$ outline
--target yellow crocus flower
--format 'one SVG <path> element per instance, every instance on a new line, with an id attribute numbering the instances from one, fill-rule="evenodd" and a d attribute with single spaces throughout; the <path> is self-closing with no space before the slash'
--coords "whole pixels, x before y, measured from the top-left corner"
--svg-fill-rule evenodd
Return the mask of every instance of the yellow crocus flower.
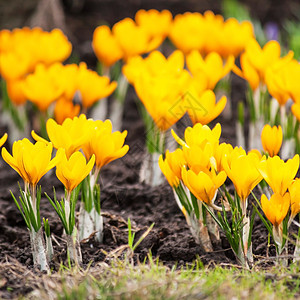
<path id="1" fill-rule="evenodd" d="M 300 211 L 300 179 L 298 178 L 296 178 L 289 187 L 288 189 L 290 194 L 291 202 L 291 218 L 293 219 Z"/>
<path id="2" fill-rule="evenodd" d="M 164 131 L 171 127 L 174 124 L 185 114 L 186 110 L 184 106 L 185 102 L 183 96 L 187 89 L 190 76 L 186 70 L 181 70 L 180 72 L 165 74 L 160 74 L 157 76 L 153 76 L 147 72 L 143 73 L 134 84 L 137 95 L 143 103 L 148 112 L 160 130 Z"/>
<path id="3" fill-rule="evenodd" d="M 283 136 L 282 129 L 280 125 L 278 127 L 276 126 L 271 127 L 268 123 L 267 125 L 265 125 L 262 131 L 261 136 L 262 145 L 265 152 L 269 152 L 267 153 L 272 157 L 278 154 L 281 146 L 282 144 Z"/>
<path id="4" fill-rule="evenodd" d="M 190 147 L 184 147 L 182 151 L 183 151 L 183 155 L 186 162 L 189 168 L 198 174 L 200 171 L 207 172 L 212 166 L 215 170 L 216 168 L 215 160 L 213 157 L 214 150 L 211 144 L 210 143 L 206 143 L 201 147 L 197 145 L 194 145 Z"/>
<path id="5" fill-rule="evenodd" d="M 262 175 L 257 170 L 256 166 L 259 162 L 259 157 L 254 153 L 246 154 L 243 149 L 235 147 L 232 151 L 227 157 L 227 155 L 223 158 L 222 163 L 224 169 L 227 175 L 233 183 L 236 191 L 242 202 L 245 203 L 250 193 L 253 189 L 262 179 Z"/>
<path id="6" fill-rule="evenodd" d="M 57 149 L 61 148 L 65 149 L 67 158 L 71 157 L 71 154 L 78 150 L 89 140 L 91 135 L 90 124 L 83 113 L 78 117 L 74 117 L 73 119 L 67 118 L 60 126 L 56 121 L 52 119 L 48 119 L 46 124 L 46 128 L 48 136 L 53 145 L 53 147 Z M 42 138 L 32 131 L 32 135 L 35 140 L 41 141 L 47 144 L 48 142 Z"/>
<path id="7" fill-rule="evenodd" d="M 179 184 L 180 179 L 181 181 L 181 170 L 182 166 L 186 163 L 185 160 L 183 152 L 181 149 L 176 149 L 175 151 L 171 152 L 170 153 L 168 149 L 165 154 L 165 158 L 164 159 L 162 154 L 159 158 L 159 165 L 162 172 L 165 176 L 169 183 L 172 187 L 177 187 Z"/>
<path id="8" fill-rule="evenodd" d="M 160 51 L 152 51 L 147 58 L 143 59 L 140 57 L 131 58 L 123 68 L 123 73 L 134 86 L 138 96 L 143 103 L 146 109 L 160 130 L 165 131 L 180 119 L 186 113 L 185 104 L 185 99 L 184 95 L 187 91 L 190 83 L 190 74 L 184 68 L 184 57 L 182 51 L 174 51 L 167 59 Z"/>
<path id="9" fill-rule="evenodd" d="M 216 168 L 218 172 L 219 172 L 225 169 L 223 168 L 222 164 L 222 160 L 225 155 L 229 156 L 229 155 L 233 150 L 232 144 L 222 143 L 216 147 L 214 152 L 214 156 L 216 163 Z"/>
<path id="10" fill-rule="evenodd" d="M 31 29 L 27 27 L 15 29 L 12 31 L 3 31 L 0 37 L 1 40 L 0 71 L 2 75 L 5 79 L 14 80 L 22 77 L 33 71 L 35 67 L 39 62 L 49 66 L 55 62 L 63 61 L 71 55 L 72 46 L 65 35 L 58 29 L 54 29 L 50 32 L 46 32 L 39 28 L 35 28 Z"/>
<path id="11" fill-rule="evenodd" d="M 158 163 L 162 173 L 163 173 L 167 180 L 169 184 L 172 188 L 177 188 L 180 182 L 180 178 L 177 176 L 176 175 L 171 168 L 171 167 L 167 159 L 163 159 L 163 155 L 160 155 Z"/>
<path id="12" fill-rule="evenodd" d="M 265 80 L 267 87 L 268 91 L 272 97 L 276 99 L 281 106 L 285 105 L 288 100 L 290 99 L 291 95 L 290 87 L 292 86 L 291 84 L 294 80 L 291 75 L 291 68 L 295 61 L 297 65 L 299 63 L 294 60 L 289 61 L 288 57 L 279 60 L 266 70 Z"/>
<path id="13" fill-rule="evenodd" d="M 145 29 L 148 34 L 153 37 L 158 36 L 165 38 L 168 34 L 169 33 L 172 20 L 172 15 L 170 11 L 166 10 L 164 10 L 160 12 L 158 10 L 152 9 L 146 11 L 142 9 L 141 9 L 136 13 L 135 18 L 135 20 L 138 26 L 139 26 Z"/>
<path id="14" fill-rule="evenodd" d="M 40 36 L 39 41 L 39 47 L 44 50 L 39 53 L 40 61 L 47 65 L 51 65 L 55 62 L 62 62 L 66 60 L 70 55 L 72 51 L 72 45 L 64 34 L 60 29 L 56 28 L 49 32 L 43 32 Z"/>
<path id="15" fill-rule="evenodd" d="M 182 178 L 183 182 L 194 195 L 198 199 L 204 202 L 209 205 L 213 204 L 216 194 L 217 190 L 225 181 L 227 177 L 225 172 L 221 171 L 220 173 L 216 174 L 214 170 L 208 172 L 204 172 L 200 171 L 197 175 L 193 170 L 187 170 L 184 166 L 182 169 Z"/>
<path id="16" fill-rule="evenodd" d="M 206 125 L 219 116 L 225 107 L 228 99 L 224 96 L 216 103 L 216 97 L 213 91 L 207 90 L 198 97 L 198 94 L 191 94 L 197 105 L 190 105 L 188 101 L 189 101 L 190 95 L 187 96 L 186 103 L 187 111 L 189 116 L 193 123 L 193 124 L 200 123 L 203 125 Z"/>
<path id="17" fill-rule="evenodd" d="M 174 19 L 169 35 L 169 37 L 176 48 L 180 49 L 182 51 L 186 54 L 193 50 L 201 50 L 205 42 L 205 39 L 203 35 L 203 29 L 204 23 L 203 16 L 199 13 L 195 13 L 187 12 L 183 14 L 177 14 Z"/>
<path id="18" fill-rule="evenodd" d="M 72 154 L 68 159 L 64 150 L 63 152 L 62 150 L 61 159 L 56 167 L 56 174 L 58 179 L 62 182 L 66 189 L 69 194 L 81 183 L 84 178 L 86 178 L 91 171 L 94 165 L 95 161 L 95 156 L 93 155 L 87 164 L 87 162 L 84 156 L 81 152 L 77 151 Z"/>
<path id="19" fill-rule="evenodd" d="M 112 124 L 110 120 L 108 119 L 104 121 L 100 120 L 93 121 L 95 120 L 91 119 L 88 119 L 89 124 L 90 136 L 93 137 L 96 133 L 99 135 L 106 134 L 112 134 Z M 82 150 L 86 158 L 89 160 L 94 153 L 91 142 L 93 140 L 89 139 L 86 143 L 81 146 Z"/>
<path id="20" fill-rule="evenodd" d="M 205 89 L 213 90 L 215 87 L 218 81 L 230 72 L 234 64 L 234 55 L 229 56 L 224 65 L 222 57 L 218 53 L 214 52 L 209 53 L 204 59 L 198 51 L 193 51 L 186 57 L 187 65 L 188 69 L 189 69 L 193 76 L 199 77 L 199 81 L 204 81 L 206 84 Z"/>
<path id="21" fill-rule="evenodd" d="M 80 63 L 78 72 L 77 87 L 80 94 L 81 101 L 84 108 L 89 108 L 99 100 L 108 96 L 113 93 L 117 86 L 117 82 L 114 81 L 110 83 L 110 79 L 105 76 L 100 76 L 94 71 L 87 69 L 86 63 Z"/>
<path id="22" fill-rule="evenodd" d="M 78 82 L 79 66 L 75 64 L 72 64 L 64 65 L 60 63 L 54 63 L 51 68 L 50 71 L 57 85 L 62 87 L 63 91 L 63 93 L 61 96 L 70 101 L 72 101 L 76 92 L 78 89 Z"/>
<path id="23" fill-rule="evenodd" d="M 192 145 L 197 145 L 201 147 L 204 143 L 208 143 L 212 144 L 214 149 L 215 145 L 219 144 L 219 140 L 221 135 L 221 127 L 220 123 L 217 123 L 213 129 L 210 129 L 207 125 L 203 125 L 199 123 L 198 123 L 191 127 L 186 128 L 184 135 L 186 144 L 190 147 L 194 146 Z M 177 142 L 179 138 L 174 136 L 175 133 L 173 131 L 173 137 L 174 137 Z"/>
<path id="24" fill-rule="evenodd" d="M 235 19 L 231 18 L 225 21 L 221 15 L 216 15 L 210 11 L 206 11 L 203 15 L 199 13 L 190 13 L 178 14 L 174 19 L 169 36 L 175 46 L 186 54 L 187 54 L 194 50 L 197 50 L 204 54 L 207 54 L 211 52 L 217 52 L 224 57 L 227 57 L 231 55 L 237 56 L 244 50 L 246 45 L 254 36 L 254 32 L 252 24 L 250 22 L 246 21 L 240 23 Z"/>
<path id="25" fill-rule="evenodd" d="M 135 85 L 134 84 L 142 74 L 142 73 L 146 72 L 153 77 L 161 75 L 170 76 L 180 76 L 182 71 L 184 68 L 184 56 L 182 52 L 176 49 L 173 53 L 166 58 L 160 51 L 153 51 L 144 59 L 140 56 L 136 56 L 129 59 L 122 69 L 123 73 L 131 84 Z"/>
<path id="26" fill-rule="evenodd" d="M 55 67 L 54 64 L 48 68 L 45 67 L 45 65 L 39 64 L 36 68 L 34 73 L 27 76 L 23 83 L 23 91 L 28 100 L 32 101 L 41 111 L 46 111 L 51 103 L 52 103 L 56 100 L 62 95 L 63 91 L 62 87 L 56 82 L 53 76 L 51 69 Z"/>
<path id="27" fill-rule="evenodd" d="M 31 143 L 28 139 L 24 138 L 25 139 L 14 142 L 12 148 L 12 156 L 4 147 L 2 150 L 2 156 L 5 162 L 7 162 L 23 179 L 25 183 L 35 187 L 39 180 L 51 169 L 57 164 L 60 158 L 57 156 L 51 160 L 52 151 L 53 147 L 51 143 L 46 144 L 46 143 L 39 141 L 34 144 Z"/>
<path id="28" fill-rule="evenodd" d="M 290 206 L 291 198 L 289 193 L 287 192 L 282 195 L 277 193 L 273 194 L 269 200 L 264 193 L 261 197 L 261 203 L 262 209 L 264 213 L 270 222 L 276 227 L 280 225 L 287 214 Z"/>
<path id="29" fill-rule="evenodd" d="M 94 30 L 92 43 L 93 49 L 99 61 L 103 63 L 106 67 L 109 67 L 119 60 L 123 58 L 123 52 L 117 40 L 112 33 L 109 27 L 105 25 L 103 25 L 98 27 Z"/>
<path id="30" fill-rule="evenodd" d="M 297 154 L 291 159 L 285 162 L 277 156 L 267 158 L 264 156 L 261 161 L 257 164 L 257 168 L 260 173 L 271 188 L 273 192 L 282 196 L 285 194 L 288 188 L 296 175 L 299 168 L 299 155 Z"/>
<path id="31" fill-rule="evenodd" d="M 259 45 L 257 41 L 253 38 L 247 45 L 245 51 L 241 56 L 240 61 L 242 69 L 241 70 L 237 67 L 233 65 L 233 71 L 239 76 L 247 80 L 251 86 L 252 90 L 256 90 L 260 83 L 265 85 L 266 81 L 266 75 L 268 68 L 280 61 L 280 44 L 276 41 L 269 41 L 262 49 Z M 293 54 L 291 51 L 283 60 L 283 62 L 286 62 L 292 58 Z"/>
<path id="32" fill-rule="evenodd" d="M 124 144 L 125 139 L 127 135 L 127 131 L 126 130 L 122 132 L 117 131 L 112 133 L 112 125 L 110 120 L 103 121 L 95 121 L 89 120 L 89 127 L 90 137 L 81 147 L 88 160 L 94 153 L 95 157 L 95 164 L 98 171 L 105 165 L 116 159 L 123 157 L 129 150 L 129 146 Z"/>
<path id="33" fill-rule="evenodd" d="M 238 20 L 234 18 L 228 18 L 224 23 L 223 27 L 218 36 L 219 40 L 219 46 L 217 50 L 220 55 L 224 57 L 228 57 L 230 55 L 234 55 L 236 58 L 243 51 L 248 43 L 254 36 L 254 29 L 252 24 L 250 21 L 246 21 L 238 22 Z"/>
<path id="34" fill-rule="evenodd" d="M 162 37 L 158 36 L 153 37 L 148 34 L 147 30 L 142 27 L 137 25 L 133 20 L 129 18 L 125 18 L 114 25 L 112 29 L 112 32 L 118 43 L 123 52 L 123 58 L 125 61 L 130 57 L 132 57 L 136 55 L 140 55 L 151 51 L 155 49 L 162 43 L 163 39 Z"/>

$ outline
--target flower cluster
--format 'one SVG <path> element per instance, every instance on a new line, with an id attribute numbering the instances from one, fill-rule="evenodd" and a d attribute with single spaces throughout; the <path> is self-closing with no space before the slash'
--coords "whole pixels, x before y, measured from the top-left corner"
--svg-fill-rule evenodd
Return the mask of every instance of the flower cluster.
<path id="1" fill-rule="evenodd" d="M 299 212 L 298 179 L 294 180 L 299 168 L 299 155 L 285 162 L 277 156 L 282 140 L 282 133 L 279 127 L 279 138 L 276 128 L 270 128 L 266 126 L 262 136 L 262 140 L 265 149 L 272 157 L 262 156 L 258 150 L 254 150 L 247 153 L 240 147 L 233 148 L 230 144 L 219 142 L 221 131 L 221 125 L 217 124 L 212 130 L 206 125 L 196 124 L 193 128 L 189 127 L 185 130 L 185 140 L 181 139 L 172 131 L 174 138 L 181 147 L 172 152 L 168 151 L 159 157 L 159 167 L 173 189 L 176 201 L 185 216 L 195 240 L 207 251 L 212 251 L 212 245 L 209 239 L 208 232 L 215 235 L 216 230 L 207 221 L 207 230 L 203 215 L 204 207 L 208 211 L 216 222 L 224 231 L 239 261 L 246 265 L 253 261 L 251 249 L 251 235 L 254 217 L 248 218 L 248 198 L 252 190 L 258 185 L 263 192 L 260 206 L 270 223 L 269 228 L 276 244 L 279 255 L 285 244 L 284 236 L 287 232 L 288 226 L 283 226 L 283 221 L 291 210 L 289 225 L 292 220 Z M 235 188 L 236 196 L 232 199 L 224 184 L 227 177 L 231 180 Z M 226 211 L 231 209 L 233 226 L 228 228 Z M 269 187 L 259 185 L 263 179 Z M 218 190 L 222 198 L 217 199 Z M 265 136 L 272 129 L 271 135 Z M 237 234 L 236 239 L 234 235 L 230 238 L 232 234 Z M 215 202 L 221 203 L 219 207 Z M 213 212 L 218 211 L 218 216 Z"/>
<path id="2" fill-rule="evenodd" d="M 211 52 L 217 52 L 223 57 L 227 57 L 231 55 L 238 56 L 244 49 L 249 40 L 254 37 L 253 25 L 248 21 L 244 21 L 240 23 L 235 19 L 231 18 L 225 21 L 221 15 L 216 15 L 211 11 L 206 11 L 203 15 L 199 13 L 192 13 L 188 12 L 181 15 L 180 14 L 175 16 L 169 36 L 171 40 L 177 48 L 187 54 L 194 50 L 200 51 L 203 55 L 208 54 Z"/>
<path id="3" fill-rule="evenodd" d="M 73 98 L 78 97 L 78 102 L 82 105 L 82 109 L 85 111 L 93 105 L 99 100 L 108 96 L 115 90 L 117 83 L 115 82 L 110 82 L 109 78 L 105 76 L 100 76 L 94 71 L 87 68 L 86 64 L 82 62 L 79 66 L 75 64 L 63 65 L 60 63 L 56 63 L 47 68 L 46 66 L 41 64 L 36 67 L 35 72 L 27 76 L 23 84 L 23 91 L 27 99 L 34 103 L 41 111 L 46 111 L 51 103 L 56 102 L 57 107 L 55 107 L 55 119 L 61 124 L 65 118 L 77 116 L 80 110 L 79 106 L 73 105 Z M 58 109 L 65 105 L 67 109 Z"/>
<path id="4" fill-rule="evenodd" d="M 138 11 L 135 17 L 135 21 L 129 18 L 125 18 L 114 25 L 111 29 L 105 25 L 100 26 L 95 29 L 93 37 L 93 49 L 98 59 L 107 67 L 109 67 L 122 58 L 125 62 L 128 58 L 146 53 L 155 49 L 160 45 L 168 34 L 169 33 L 172 20 L 172 15 L 168 10 L 164 10 L 161 12 L 153 9 L 148 11 L 142 10 Z"/>
<path id="5" fill-rule="evenodd" d="M 127 64 L 123 68 L 123 72 L 130 83 L 134 85 L 137 94 L 158 128 L 162 131 L 169 129 L 174 124 L 183 116 L 186 110 L 184 105 L 184 95 L 187 89 L 189 83 L 190 77 L 189 73 L 184 69 L 184 57 L 181 51 L 174 51 L 167 59 L 160 51 L 153 51 L 148 57 L 144 59 L 140 56 L 135 57 L 129 60 Z"/>
<path id="6" fill-rule="evenodd" d="M 38 182 L 47 172 L 56 166 L 56 177 L 65 185 L 66 196 L 64 201 L 58 202 L 54 193 L 55 201 L 46 195 L 60 217 L 67 235 L 68 247 L 71 259 L 77 263 L 81 262 L 81 252 L 77 250 L 78 242 L 77 229 L 75 225 L 75 206 L 79 191 L 78 187 L 86 177 L 90 178 L 89 190 L 93 191 L 92 195 L 82 190 L 82 201 L 88 202 L 89 206 L 95 207 L 93 214 L 97 216 L 97 224 L 102 220 L 100 214 L 100 192 L 100 188 L 97 182 L 100 169 L 110 162 L 125 155 L 129 149 L 124 143 L 127 132 L 112 132 L 112 125 L 109 119 L 104 122 L 88 119 L 83 114 L 72 119 L 68 118 L 60 125 L 52 119 L 48 120 L 46 125 L 50 143 L 32 132 L 33 138 L 38 141 L 33 144 L 27 138 L 14 142 L 12 149 L 12 155 L 3 147 L 2 152 L 2 158 L 23 178 L 25 191 L 21 191 L 22 198 L 21 204 L 14 198 L 16 203 L 24 218 L 32 236 L 34 263 L 44 269 L 48 269 L 48 264 L 43 247 L 41 231 L 41 224 L 39 208 L 41 197 L 41 191 L 37 187 Z M 81 239 L 86 238 L 95 231 L 100 237 L 103 232 L 96 232 L 104 227 L 100 223 L 100 228 L 94 226 L 88 236 L 78 237 Z M 56 156 L 52 158 L 53 148 L 57 149 Z M 6 135 L 1 140 L 1 144 L 5 143 Z M 78 224 L 84 228 L 86 224 Z"/>
<path id="7" fill-rule="evenodd" d="M 21 82 L 26 76 L 34 71 L 36 66 L 40 63 L 49 66 L 56 62 L 61 62 L 65 60 L 70 56 L 72 49 L 72 45 L 71 44 L 61 30 L 55 29 L 50 32 L 46 32 L 39 28 L 35 28 L 31 29 L 26 27 L 21 29 L 14 29 L 13 31 L 5 30 L 0 30 L 0 75 L 6 80 L 8 87 L 8 93 L 12 101 L 16 104 L 22 104 L 27 100 L 22 91 Z"/>

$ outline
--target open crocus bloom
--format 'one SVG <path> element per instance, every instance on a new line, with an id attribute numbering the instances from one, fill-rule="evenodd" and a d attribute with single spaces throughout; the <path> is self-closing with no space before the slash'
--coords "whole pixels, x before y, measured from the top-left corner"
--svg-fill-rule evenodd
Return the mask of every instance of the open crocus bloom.
<path id="1" fill-rule="evenodd" d="M 241 200 L 245 202 L 253 188 L 262 180 L 262 175 L 258 171 L 256 167 L 259 162 L 259 157 L 255 153 L 251 153 L 247 154 L 243 153 L 242 149 L 235 147 L 229 155 L 224 157 L 222 163 L 224 169 L 228 176 L 234 184 L 236 191 Z"/>
<path id="2" fill-rule="evenodd" d="M 290 195 L 289 193 L 286 193 L 282 196 L 276 193 L 272 195 L 270 199 L 268 199 L 264 193 L 261 197 L 261 203 L 262 209 L 268 219 L 274 226 L 278 226 L 280 225 L 287 214 L 289 209 L 291 200 Z"/>
<path id="3" fill-rule="evenodd" d="M 227 177 L 226 173 L 222 170 L 218 175 L 213 169 L 209 172 L 203 172 L 201 171 L 197 174 L 191 170 L 187 170 L 183 166 L 182 171 L 182 179 L 184 183 L 188 188 L 192 192 L 196 198 L 204 202 L 209 205 L 213 204 L 216 194 L 217 190 L 225 181 Z"/>
<path id="4" fill-rule="evenodd" d="M 268 159 L 264 156 L 257 166 L 258 171 L 259 171 L 265 180 L 270 186 L 274 193 L 279 194 L 282 196 L 285 194 L 288 188 L 296 175 L 299 168 L 299 155 L 295 155 L 292 159 L 290 159 L 286 162 L 285 162 L 277 156 L 272 157 L 268 157 Z"/>
<path id="5" fill-rule="evenodd" d="M 283 136 L 282 129 L 280 125 L 278 127 L 276 126 L 271 127 L 271 126 L 267 124 L 264 127 L 261 134 L 261 139 L 264 151 L 268 152 L 271 157 L 277 155 L 279 151 L 282 144 Z"/>
<path id="6" fill-rule="evenodd" d="M 61 159 L 57 165 L 56 169 L 56 173 L 57 177 L 64 185 L 66 189 L 69 193 L 73 191 L 91 171 L 95 163 L 95 159 L 94 154 L 88 162 L 86 160 L 84 156 L 81 152 L 78 151 L 74 152 L 68 159 L 64 150 L 60 149 L 61 155 Z"/>
<path id="7" fill-rule="evenodd" d="M 12 156 L 4 147 L 2 150 L 2 156 L 5 161 L 22 177 L 25 183 L 30 185 L 35 186 L 43 176 L 59 162 L 59 156 L 54 157 L 56 158 L 51 159 L 52 151 L 53 147 L 51 143 L 46 144 L 46 143 L 39 141 L 34 144 L 31 143 L 28 139 L 24 138 L 25 139 L 14 142 L 12 149 Z"/>

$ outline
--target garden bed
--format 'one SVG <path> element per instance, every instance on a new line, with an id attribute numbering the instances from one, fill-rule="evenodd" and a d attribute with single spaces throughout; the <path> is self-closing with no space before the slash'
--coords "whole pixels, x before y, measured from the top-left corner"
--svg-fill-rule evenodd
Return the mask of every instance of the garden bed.
<path id="1" fill-rule="evenodd" d="M 140 270 L 148 275 L 152 272 L 161 273 L 160 265 L 154 267 L 153 260 L 157 259 L 165 268 L 166 276 L 159 289 L 166 284 L 175 284 L 167 277 L 178 276 L 188 276 L 196 270 L 203 269 L 203 274 L 212 266 L 217 266 L 215 270 L 216 278 L 223 272 L 218 269 L 230 267 L 229 278 L 241 280 L 244 275 L 234 273 L 236 267 L 242 269 L 225 236 L 221 231 L 220 243 L 213 242 L 213 252 L 206 252 L 195 242 L 185 218 L 175 201 L 173 192 L 166 180 L 157 187 L 151 187 L 144 183 L 139 182 L 141 165 L 146 158 L 145 142 L 147 133 L 137 105 L 134 89 L 130 87 L 125 100 L 125 110 L 123 116 L 123 130 L 129 131 L 125 143 L 130 146 L 127 155 L 103 167 L 100 174 L 101 200 L 101 213 L 104 218 L 103 243 L 96 242 L 92 236 L 81 243 L 83 261 L 79 268 L 70 266 L 67 255 L 66 242 L 63 237 L 63 226 L 55 211 L 45 196 L 45 191 L 52 199 L 54 186 L 59 199 L 64 195 L 64 189 L 52 170 L 45 175 L 39 183 L 42 187 L 41 216 L 49 219 L 54 250 L 54 257 L 50 264 L 52 278 L 34 268 L 28 229 L 11 196 L 11 191 L 17 198 L 19 191 L 16 182 L 21 181 L 19 175 L 0 158 L 0 298 L 9 299 L 28 295 L 32 298 L 44 297 L 55 298 L 55 284 L 59 286 L 58 293 L 62 293 L 64 278 L 68 282 L 71 289 L 84 281 L 82 296 L 78 295 L 78 299 L 85 299 L 85 295 L 89 295 L 95 280 L 107 280 L 111 289 L 116 264 L 120 264 L 118 271 L 121 275 L 115 279 L 126 278 L 128 272 L 133 279 Z M 92 37 L 92 31 L 98 24 L 96 20 L 102 18 L 107 11 L 96 5 L 96 1 L 89 0 L 81 12 L 67 11 L 71 8 L 66 5 L 66 17 L 76 54 L 95 70 L 96 58 L 86 36 Z M 245 104 L 246 82 L 232 73 L 230 74 L 231 92 L 228 96 L 233 114 L 224 113 L 211 123 L 211 129 L 217 122 L 222 124 L 222 132 L 220 142 L 226 142 L 234 146 L 237 144 L 235 126 L 237 118 L 237 103 L 242 100 Z M 274 243 L 269 238 L 267 229 L 256 214 L 252 236 L 252 247 L 254 258 L 252 270 L 258 270 L 265 274 L 274 263 L 276 253 Z M 280 27 L 284 19 L 291 14 L 291 8 L 295 6 L 293 1 L 289 1 L 289 5 L 272 9 L 266 3 L 257 14 L 262 23 L 273 21 L 281 11 L 281 19 L 277 21 Z M 135 250 L 132 257 L 128 258 L 125 253 L 128 248 L 128 218 L 130 218 L 136 242 L 154 222 L 153 227 Z M 123 17 L 121 8 L 115 15 L 110 8 L 106 18 L 111 24 L 127 16 L 132 17 L 138 6 L 134 2 Z M 186 127 L 192 125 L 186 115 L 176 123 L 175 130 L 181 138 Z M 177 1 L 169 1 L 168 5 L 173 14 L 182 13 L 190 8 L 183 6 L 177 6 Z M 292 287 L 297 294 L 298 278 L 294 279 L 292 275 L 284 275 L 292 281 L 284 281 L 284 288 Z M 281 276 L 272 273 L 261 276 L 274 282 Z M 205 10 L 211 8 L 204 2 L 191 10 Z M 214 295 L 213 287 L 209 287 L 200 298 Z M 158 275 L 145 283 L 152 290 Z M 226 183 L 232 195 L 235 189 L 228 178 Z M 293 254 L 293 243 L 289 242 L 288 254 Z M 251 211 L 254 198 L 250 194 L 249 206 Z M 215 4 L 214 11 L 219 14 L 222 8 Z M 91 15 L 87 26 L 83 26 L 89 12 Z M 245 114 L 246 125 L 250 118 L 248 110 Z M 9 129 L 0 128 L 0 137 Z M 297 227 L 293 224 L 290 233 L 296 233 Z M 122 7 L 122 1 L 114 1 L 118 7 Z M 170 296 L 181 297 L 175 293 L 174 287 Z M 256 1 L 245 1 L 252 7 Z M 122 299 L 122 291 L 114 295 Z M 195 3 L 190 0 L 186 6 L 191 6 Z M 183 269 L 188 273 L 174 273 Z M 144 8 L 148 9 L 150 4 L 145 2 Z M 191 282 L 195 283 L 195 277 L 191 277 Z M 66 298 L 76 296 L 64 294 Z M 226 290 L 226 283 L 220 290 Z M 127 284 L 123 288 L 131 290 Z M 257 290 L 250 285 L 249 290 Z M 189 298 L 189 293 L 181 296 Z M 247 124 L 244 133 L 248 134 Z M 46 291 L 47 296 L 43 295 L 42 290 Z M 4 146 L 9 149 L 8 141 Z M 110 2 L 105 4 L 107 10 Z M 79 203 L 77 203 L 77 213 L 79 210 Z M 165 8 L 158 5 L 158 9 Z M 141 297 L 138 291 L 137 297 Z M 67 269 L 65 273 L 61 271 Z"/>

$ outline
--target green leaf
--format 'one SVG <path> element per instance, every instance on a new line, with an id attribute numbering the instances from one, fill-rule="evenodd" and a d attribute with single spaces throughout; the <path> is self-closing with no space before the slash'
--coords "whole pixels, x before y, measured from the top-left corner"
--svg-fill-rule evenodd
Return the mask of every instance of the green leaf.
<path id="1" fill-rule="evenodd" d="M 47 237 L 50 237 L 50 227 L 48 219 L 43 218 L 44 227 L 45 233 Z"/>
<path id="2" fill-rule="evenodd" d="M 191 191 L 190 194 L 193 207 L 193 210 L 195 214 L 197 219 L 199 220 L 200 216 L 199 208 L 198 204 L 198 200 Z"/>

